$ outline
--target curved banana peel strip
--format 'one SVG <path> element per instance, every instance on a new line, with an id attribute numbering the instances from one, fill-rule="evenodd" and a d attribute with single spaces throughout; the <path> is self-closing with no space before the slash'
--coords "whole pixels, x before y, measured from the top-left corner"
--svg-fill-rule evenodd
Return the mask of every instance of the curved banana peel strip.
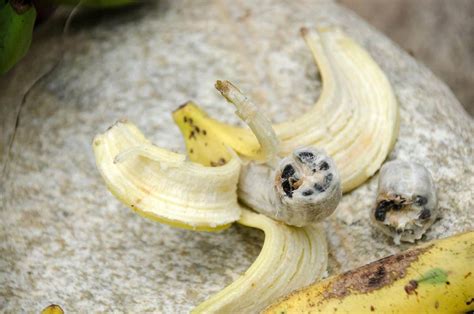
<path id="1" fill-rule="evenodd" d="M 313 285 L 295 292 L 283 298 L 265 310 L 264 313 L 313 313 L 317 312 L 326 313 L 368 313 L 372 312 L 381 313 L 471 313 L 474 309 L 474 231 L 465 233 L 433 242 L 380 260 L 340 275 L 328 278 Z"/>
<path id="2" fill-rule="evenodd" d="M 398 105 L 389 82 L 382 71 L 367 52 L 339 29 L 329 28 L 318 30 L 318 34 L 303 28 L 302 34 L 316 61 L 323 81 L 323 89 L 320 97 L 312 109 L 302 116 L 280 124 L 272 125 L 280 141 L 280 155 L 287 155 L 297 148 L 310 145 L 325 149 L 335 161 L 341 175 L 343 192 L 347 192 L 362 184 L 378 170 L 395 143 L 398 132 Z M 260 160 L 264 157 L 258 141 L 249 129 L 230 126 L 207 117 L 203 112 L 193 105 L 180 108 L 174 115 L 181 115 L 180 110 L 187 111 L 188 118 L 196 121 L 195 126 L 205 129 L 223 144 L 230 147 L 246 158 Z M 209 163 L 209 154 L 197 148 L 191 156 L 192 160 L 205 164 Z M 196 145 L 189 137 L 189 132 L 183 128 L 181 122 L 177 121 L 185 137 L 188 150 Z"/>
<path id="3" fill-rule="evenodd" d="M 240 162 L 235 158 L 231 159 L 224 165 L 220 167 L 206 167 L 193 162 L 186 161 L 184 155 L 175 153 L 152 145 L 138 129 L 135 125 L 126 121 L 119 121 L 103 133 L 96 136 L 93 145 L 97 166 L 109 190 L 123 203 L 145 217 L 180 228 L 204 231 L 216 231 L 224 229 L 239 219 L 241 210 L 237 202 L 237 184 L 240 171 Z"/>
<path id="4" fill-rule="evenodd" d="M 192 312 L 197 313 L 257 313 L 276 299 L 294 290 L 308 285 L 321 278 L 326 270 L 328 253 L 324 230 L 319 226 L 315 225 L 302 228 L 292 227 L 275 221 L 263 215 L 243 209 L 241 218 L 238 222 L 243 225 L 264 230 L 265 238 L 261 252 L 255 261 L 245 273 L 245 274 L 224 289 L 201 304 Z"/>

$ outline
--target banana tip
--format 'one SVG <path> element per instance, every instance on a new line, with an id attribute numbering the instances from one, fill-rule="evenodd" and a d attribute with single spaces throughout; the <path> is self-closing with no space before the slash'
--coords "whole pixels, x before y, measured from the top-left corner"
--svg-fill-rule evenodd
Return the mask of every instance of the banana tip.
<path id="1" fill-rule="evenodd" d="M 223 81 L 217 80 L 215 84 L 215 88 L 220 92 L 223 94 L 225 94 L 229 92 L 229 86 L 228 81 Z"/>
<path id="2" fill-rule="evenodd" d="M 189 105 L 191 105 L 194 103 L 190 100 L 189 100 L 184 103 L 178 106 L 173 112 L 174 113 L 175 113 L 183 109 Z"/>
<path id="3" fill-rule="evenodd" d="M 309 31 L 310 30 L 306 27 L 301 27 L 300 29 L 300 33 L 302 37 L 304 37 L 308 35 Z"/>

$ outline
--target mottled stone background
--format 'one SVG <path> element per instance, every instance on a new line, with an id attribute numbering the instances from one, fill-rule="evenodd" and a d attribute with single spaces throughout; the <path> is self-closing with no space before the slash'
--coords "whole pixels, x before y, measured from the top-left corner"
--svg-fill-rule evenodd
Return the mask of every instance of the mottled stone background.
<path id="1" fill-rule="evenodd" d="M 174 229 L 137 216 L 114 199 L 106 189 L 95 167 L 91 146 L 92 138 L 119 118 L 126 117 L 137 124 L 156 144 L 181 152 L 184 146 L 169 113 L 188 99 L 195 100 L 214 116 L 226 121 L 238 123 L 232 109 L 213 88 L 215 79 L 233 80 L 260 103 L 274 121 L 281 121 L 303 113 L 312 105 L 319 94 L 321 83 L 311 56 L 298 34 L 300 26 L 339 26 L 369 51 L 388 76 L 400 103 L 401 122 L 400 137 L 390 158 L 411 159 L 427 165 L 437 183 L 442 216 L 428 233 L 426 239 L 438 238 L 473 229 L 473 190 L 473 122 L 446 85 L 441 82 L 425 67 L 351 12 L 330 1 L 184 1 L 170 0 L 144 4 L 133 8 L 103 12 L 80 11 L 74 18 L 67 36 L 62 36 L 64 19 L 60 17 L 38 29 L 30 54 L 8 75 L 0 79 L 1 162 L 5 169 L 2 175 L 0 223 L 0 309 L 4 312 L 37 312 L 50 303 L 57 303 L 69 312 L 185 312 L 231 282 L 247 269 L 258 254 L 264 237 L 259 231 L 237 226 L 218 234 L 198 233 Z M 396 247 L 387 238 L 373 230 L 368 223 L 368 214 L 376 193 L 375 178 L 344 197 L 336 213 L 325 226 L 329 241 L 331 274 L 353 268 L 408 247 Z M 17 111 L 22 106 L 20 123 L 8 159 L 7 154 Z"/>
<path id="2" fill-rule="evenodd" d="M 425 64 L 452 89 L 454 93 L 472 117 L 474 114 L 474 56 L 474 0 L 455 0 L 451 1 L 441 0 L 392 0 L 388 1 L 372 0 L 338 0 L 338 2 L 353 10 L 411 54 L 417 60 Z"/>

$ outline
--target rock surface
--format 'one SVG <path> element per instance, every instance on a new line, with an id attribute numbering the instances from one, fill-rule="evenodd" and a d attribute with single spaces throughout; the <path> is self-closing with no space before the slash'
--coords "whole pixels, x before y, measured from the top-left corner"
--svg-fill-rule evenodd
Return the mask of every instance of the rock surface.
<path id="1" fill-rule="evenodd" d="M 237 226 L 218 234 L 197 233 L 175 229 L 146 220 L 123 206 L 107 191 L 95 167 L 91 146 L 92 137 L 120 118 L 126 117 L 137 124 L 157 145 L 184 152 L 178 129 L 173 124 L 170 112 L 188 99 L 193 99 L 212 115 L 226 121 L 238 123 L 232 109 L 212 87 L 216 79 L 231 79 L 259 102 L 275 122 L 301 114 L 316 100 L 321 87 L 310 53 L 298 35 L 300 26 L 339 26 L 368 50 L 387 75 L 400 102 L 401 125 L 399 139 L 390 158 L 411 159 L 424 164 L 432 173 L 436 183 L 443 217 L 427 232 L 426 241 L 473 229 L 474 223 L 474 153 L 474 124 L 447 87 L 428 70 L 348 10 L 328 1 L 263 2 L 243 1 L 168 1 L 146 3 L 136 8 L 104 13 L 84 12 L 75 17 L 69 34 L 61 41 L 61 19 L 40 30 L 29 56 L 0 82 L 2 164 L 6 162 L 7 146 L 14 124 L 14 116 L 23 94 L 39 75 L 48 71 L 61 55 L 63 60 L 29 90 L 22 109 L 20 123 L 2 181 L 2 208 L 0 212 L 0 310 L 7 312 L 37 312 L 51 303 L 60 304 L 67 312 L 185 312 L 228 284 L 246 270 L 258 254 L 264 237 L 259 231 Z M 330 248 L 330 274 L 341 272 L 409 247 L 405 245 L 398 247 L 370 227 L 368 215 L 376 194 L 375 178 L 344 197 L 337 211 L 326 225 Z"/>

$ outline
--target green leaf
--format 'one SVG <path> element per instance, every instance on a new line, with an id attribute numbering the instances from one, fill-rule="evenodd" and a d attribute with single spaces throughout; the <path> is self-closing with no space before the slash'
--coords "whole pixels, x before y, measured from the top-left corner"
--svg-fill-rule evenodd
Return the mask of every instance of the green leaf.
<path id="1" fill-rule="evenodd" d="M 442 269 L 440 268 L 434 268 L 430 270 L 423 274 L 421 278 L 417 280 L 418 283 L 422 283 L 437 284 L 444 283 L 446 282 L 448 277 L 448 273 Z"/>
<path id="2" fill-rule="evenodd" d="M 36 16 L 36 11 L 33 5 L 23 5 L 21 9 L 12 7 L 12 1 L 0 8 L 0 74 L 6 73 L 13 66 L 25 55 L 29 48 L 31 42 L 33 29 Z"/>

